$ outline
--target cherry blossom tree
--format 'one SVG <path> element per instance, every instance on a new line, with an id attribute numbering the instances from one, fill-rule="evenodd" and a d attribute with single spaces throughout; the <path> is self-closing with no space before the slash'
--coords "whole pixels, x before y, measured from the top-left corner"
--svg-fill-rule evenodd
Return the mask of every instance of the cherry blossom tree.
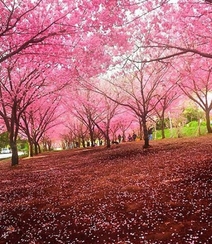
<path id="1" fill-rule="evenodd" d="M 95 147 L 95 127 L 96 129 L 95 122 L 99 117 L 98 106 L 99 102 L 101 99 L 101 97 L 97 98 L 94 93 L 93 94 L 90 90 L 84 89 L 79 87 L 78 89 L 72 90 L 72 97 L 71 101 L 67 103 L 68 105 L 68 111 L 69 111 L 80 121 L 85 125 L 89 133 L 90 140 L 92 148 L 94 145 Z M 69 97 L 70 99 L 70 94 Z"/>
<path id="2" fill-rule="evenodd" d="M 33 146 L 34 144 L 34 149 L 35 155 L 36 155 L 41 152 L 39 141 L 44 138 L 48 131 L 49 130 L 58 125 L 62 123 L 63 122 L 59 120 L 63 112 L 62 109 L 59 108 L 60 98 L 57 94 L 53 94 L 53 97 L 43 97 L 37 101 L 33 103 L 23 112 L 21 116 L 20 127 L 20 132 L 24 133 L 27 136 L 29 144 L 29 156 L 33 156 Z"/>
<path id="3" fill-rule="evenodd" d="M 127 137 L 127 133 L 131 133 L 134 128 L 133 126 L 136 119 L 135 118 L 133 114 L 129 110 L 124 107 L 119 106 L 117 116 L 112 120 L 111 125 L 111 135 L 113 139 L 113 141 L 124 142 L 126 142 Z"/>
<path id="4" fill-rule="evenodd" d="M 211 71 L 212 73 L 211 64 L 212 64 L 211 60 L 204 58 L 199 59 L 195 59 L 191 58 L 193 59 L 188 59 L 184 61 L 184 62 L 183 68 L 179 71 L 181 75 L 177 83 L 180 88 L 186 96 L 194 102 L 205 112 L 206 124 L 207 129 L 208 133 L 212 133 L 212 130 L 210 122 L 210 113 L 212 109 L 212 76 Z"/>
<path id="5" fill-rule="evenodd" d="M 76 118 L 73 119 L 67 123 L 66 124 L 67 130 L 68 128 L 68 133 L 62 135 L 63 139 L 65 148 L 77 148 L 81 146 L 86 147 L 86 141 L 88 133 L 87 133 L 88 131 L 86 127 L 81 121 Z"/>
<path id="6" fill-rule="evenodd" d="M 91 47 L 94 56 L 99 54 L 104 42 L 109 46 L 114 37 L 112 28 L 116 26 L 116 33 L 118 29 L 122 35 L 121 27 L 127 19 L 127 14 L 125 9 L 127 6 L 129 14 L 131 4 L 129 0 L 125 0 L 118 3 L 115 1 L 95 1 L 95 3 L 87 0 L 79 1 L 58 0 L 54 1 L 46 0 L 37 0 L 33 1 L 29 0 L 24 1 L 8 0 L 0 1 L 1 24 L 0 35 L 0 42 L 1 46 L 0 55 L 0 63 L 18 54 L 25 55 L 29 54 L 34 54 L 48 60 L 51 58 L 57 60 L 73 53 L 74 48 L 77 46 L 79 51 L 80 49 L 85 52 Z M 100 48 L 94 49 L 93 45 Z"/>
<path id="7" fill-rule="evenodd" d="M 131 125 L 132 125 L 135 118 L 134 117 L 130 112 L 126 110 L 123 114 L 122 112 L 118 117 L 117 124 L 117 126 L 119 129 L 122 141 L 125 142 L 126 142 L 126 138 L 127 132 L 131 129 Z"/>
<path id="8" fill-rule="evenodd" d="M 158 88 L 162 86 L 164 77 L 167 71 L 167 65 L 157 63 L 148 65 L 144 64 L 140 65 L 132 62 L 131 73 L 127 74 L 120 78 L 120 77 L 116 80 L 108 81 L 116 88 L 117 98 L 107 95 L 111 99 L 121 105 L 131 110 L 135 117 L 139 118 L 143 128 L 142 129 L 144 137 L 144 148 L 149 147 L 149 142 L 147 122 L 148 119 L 152 114 L 155 108 L 164 95 L 159 93 L 158 92 Z"/>
<path id="9" fill-rule="evenodd" d="M 98 133 L 96 131 L 97 129 L 102 136 L 103 136 L 107 147 L 110 147 L 110 143 L 111 125 L 112 121 L 117 114 L 117 109 L 118 105 L 111 101 L 105 96 L 101 94 L 98 94 L 94 92 L 91 86 L 85 86 L 79 87 L 73 91 L 72 89 L 72 97 L 71 102 L 67 103 L 70 110 L 73 115 L 86 126 L 89 132 L 90 139 L 91 143 L 91 147 L 95 145 L 95 137 Z M 100 140 L 101 135 L 98 135 Z M 69 97 L 70 99 L 70 94 Z"/>
<path id="10" fill-rule="evenodd" d="M 209 64 L 212 57 L 211 52 L 211 22 L 212 4 L 208 1 L 180 1 L 170 1 L 163 4 L 156 11 L 149 14 L 148 17 L 148 24 L 144 25 L 144 21 L 140 18 L 136 20 L 137 24 L 133 38 L 135 45 L 135 50 L 127 59 L 136 63 L 147 63 L 157 61 L 164 63 L 172 64 L 173 70 L 178 70 L 178 75 L 175 71 L 172 78 L 173 84 L 178 83 L 181 89 L 190 99 L 194 101 L 205 111 L 207 127 L 208 132 L 211 132 L 210 119 L 210 113 L 211 109 L 210 104 L 210 88 L 207 84 L 210 80 L 203 71 L 204 67 L 201 60 L 208 59 Z M 191 65 L 196 67 L 194 68 L 189 68 L 192 72 L 185 78 L 184 73 L 189 71 L 186 63 L 188 59 Z M 142 51 L 145 53 L 144 58 L 141 59 L 134 54 Z M 205 81 L 200 81 L 200 69 L 202 69 L 202 75 Z M 184 79 L 179 81 L 179 74 L 183 74 Z M 164 107 L 166 102 L 165 98 L 159 101 L 164 103 Z M 192 74 L 195 78 L 197 72 L 198 79 L 191 78 Z M 209 67 L 207 64 L 205 68 L 209 71 Z M 161 113 L 159 117 L 163 115 L 162 110 Z M 140 31 L 141 27 L 143 31 Z M 208 72 L 208 77 L 210 76 Z"/>
<path id="11" fill-rule="evenodd" d="M 145 62 L 160 61 L 165 61 L 171 58 L 179 56 L 183 57 L 192 55 L 212 59 L 211 46 L 211 24 L 212 4 L 208 1 L 202 0 L 198 1 L 192 0 L 179 0 L 177 1 L 168 1 L 162 5 L 155 11 L 148 15 L 148 24 L 145 25 L 145 20 L 140 18 L 136 20 L 137 31 L 135 31 L 134 37 L 137 41 L 136 49 L 145 49 L 149 55 L 146 57 Z M 140 29 L 142 28 L 144 34 L 140 34 Z"/>
<path id="12" fill-rule="evenodd" d="M 74 147 L 74 142 L 73 144 L 75 137 L 75 135 L 73 129 L 72 129 L 73 127 L 70 121 L 69 120 L 69 124 L 67 125 L 66 126 L 66 130 L 60 133 L 60 137 L 62 146 L 62 149 L 69 149 Z"/>
<path id="13" fill-rule="evenodd" d="M 6 126 L 9 136 L 10 145 L 12 152 L 12 165 L 18 164 L 17 139 L 18 134 L 20 126 L 20 120 L 23 113 L 35 100 L 42 96 L 42 93 L 39 94 L 40 89 L 46 84 L 43 74 L 42 70 L 35 66 L 31 68 L 27 66 L 23 68 L 23 60 L 17 59 L 8 61 L 1 70 L 0 89 L 0 116 L 3 120 Z"/>
<path id="14" fill-rule="evenodd" d="M 160 96 L 159 101 L 157 105 L 154 110 L 154 114 L 155 112 L 157 117 L 160 121 L 161 125 L 161 129 L 162 139 L 166 138 L 165 137 L 165 119 L 166 115 L 168 118 L 167 112 L 168 108 L 169 110 L 171 106 L 172 107 L 176 106 L 175 102 L 177 102 L 181 95 L 181 93 L 176 84 L 173 84 L 168 80 L 170 76 L 168 75 L 167 75 L 164 80 L 161 87 L 160 86 L 160 91 L 158 91 L 161 97 Z"/>
<path id="15" fill-rule="evenodd" d="M 157 61 L 169 63 L 173 63 L 173 67 L 183 73 L 187 69 L 186 65 L 183 67 L 184 62 L 190 58 L 197 69 L 191 69 L 194 76 L 199 73 L 199 69 L 202 69 L 203 75 L 204 76 L 202 60 L 208 59 L 210 63 L 211 55 L 211 20 L 212 6 L 209 1 L 180 1 L 170 1 L 165 3 L 154 12 L 151 12 L 148 16 L 148 24 L 144 25 L 144 19 L 136 19 L 137 24 L 133 38 L 135 44 L 135 53 L 132 53 L 128 58 L 128 60 L 138 63 L 145 63 Z M 181 89 L 188 95 L 191 100 L 195 99 L 204 110 L 206 114 L 207 128 L 209 133 L 211 131 L 209 119 L 210 115 L 210 99 L 208 96 L 211 90 L 204 89 L 206 93 L 200 95 L 203 91 L 203 87 L 200 88 L 200 82 L 196 81 L 195 90 L 191 78 L 178 82 Z M 134 54 L 137 52 L 141 52 L 142 49 L 145 54 L 143 60 Z M 175 73 L 175 80 L 175 84 L 178 80 L 179 76 Z M 139 32 L 142 27 L 143 33 Z M 197 92 L 198 87 L 198 94 L 194 94 Z M 197 98 L 199 96 L 202 98 Z"/>
<path id="16" fill-rule="evenodd" d="M 52 139 L 47 135 L 49 134 L 44 133 L 41 139 L 42 146 L 42 150 L 45 151 L 49 151 L 53 150 L 53 146 Z"/>
<path id="17" fill-rule="evenodd" d="M 118 115 L 118 110 L 119 104 L 118 104 L 110 99 L 109 100 L 107 96 L 102 97 L 101 106 L 99 106 L 99 115 L 98 120 L 93 121 L 96 126 L 104 137 L 104 139 L 106 143 L 106 147 L 109 148 L 110 148 L 111 144 L 111 137 L 110 139 L 111 133 L 111 127 L 113 119 Z"/>
<path id="18" fill-rule="evenodd" d="M 13 153 L 12 160 L 12 165 L 18 164 L 18 160 L 16 142 L 19 129 L 20 117 L 26 109 L 35 99 L 39 99 L 47 89 L 52 92 L 56 85 L 65 82 L 72 82 L 76 79 L 75 75 L 84 74 L 88 77 L 104 71 L 107 67 L 111 60 L 111 56 L 106 52 L 106 48 L 123 46 L 127 48 L 127 35 L 123 27 L 128 18 L 129 8 L 126 12 L 126 6 L 130 7 L 130 1 L 125 0 L 118 3 L 115 1 L 95 1 L 95 4 L 87 0 L 70 2 L 66 0 L 55 1 L 43 0 L 7 1 L 0 1 L 0 11 L 1 15 L 0 20 L 1 25 L 0 32 L 0 63 L 1 89 L 0 93 L 1 101 L 1 110 L 0 115 L 3 119 L 10 134 L 10 145 Z M 55 77 L 47 74 L 50 69 L 54 71 Z M 47 80 L 52 83 L 46 84 Z M 39 89 L 45 86 L 46 89 Z M 62 76 L 62 71 L 65 71 Z"/>

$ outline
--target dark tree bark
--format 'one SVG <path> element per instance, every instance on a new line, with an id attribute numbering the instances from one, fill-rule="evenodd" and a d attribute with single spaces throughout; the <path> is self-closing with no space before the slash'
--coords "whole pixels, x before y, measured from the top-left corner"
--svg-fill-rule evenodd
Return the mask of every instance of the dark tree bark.
<path id="1" fill-rule="evenodd" d="M 11 140 L 10 142 L 10 146 L 12 153 L 11 165 L 13 166 L 18 165 L 19 161 L 18 152 L 17 146 L 17 142 L 15 140 Z"/>

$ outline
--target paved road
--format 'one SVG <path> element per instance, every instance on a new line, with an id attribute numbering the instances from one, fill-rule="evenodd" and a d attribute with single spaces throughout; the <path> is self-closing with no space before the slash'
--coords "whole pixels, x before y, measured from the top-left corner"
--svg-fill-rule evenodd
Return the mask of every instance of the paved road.
<path id="1" fill-rule="evenodd" d="M 4 154 L 0 154 L 0 159 L 9 158 L 12 156 L 12 153 L 8 153 Z M 21 152 L 18 152 L 18 155 L 22 155 L 25 153 Z"/>

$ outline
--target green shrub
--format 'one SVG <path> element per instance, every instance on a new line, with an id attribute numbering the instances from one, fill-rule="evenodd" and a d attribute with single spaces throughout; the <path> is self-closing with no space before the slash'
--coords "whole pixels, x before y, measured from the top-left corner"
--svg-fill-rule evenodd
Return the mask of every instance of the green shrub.
<path id="1" fill-rule="evenodd" d="M 198 121 L 192 121 L 188 123 L 185 125 L 188 127 L 198 127 Z"/>

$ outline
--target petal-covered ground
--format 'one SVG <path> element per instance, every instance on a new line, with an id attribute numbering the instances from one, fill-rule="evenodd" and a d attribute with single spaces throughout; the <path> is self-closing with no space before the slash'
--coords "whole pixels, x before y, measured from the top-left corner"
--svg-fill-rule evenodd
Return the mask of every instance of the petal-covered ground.
<path id="1" fill-rule="evenodd" d="M 22 159 L 19 165 L 11 168 L 9 160 L 0 162 L 0 228 L 0 243 L 32 243 L 65 243 L 69 244 L 86 243 L 193 243 L 201 244 L 212 243 L 212 136 L 188 139 L 169 139 L 151 142 L 152 147 L 148 149 L 142 149 L 142 142 L 130 142 L 117 145 L 113 145 L 111 149 L 100 147 L 47 153 L 32 159 Z"/>

